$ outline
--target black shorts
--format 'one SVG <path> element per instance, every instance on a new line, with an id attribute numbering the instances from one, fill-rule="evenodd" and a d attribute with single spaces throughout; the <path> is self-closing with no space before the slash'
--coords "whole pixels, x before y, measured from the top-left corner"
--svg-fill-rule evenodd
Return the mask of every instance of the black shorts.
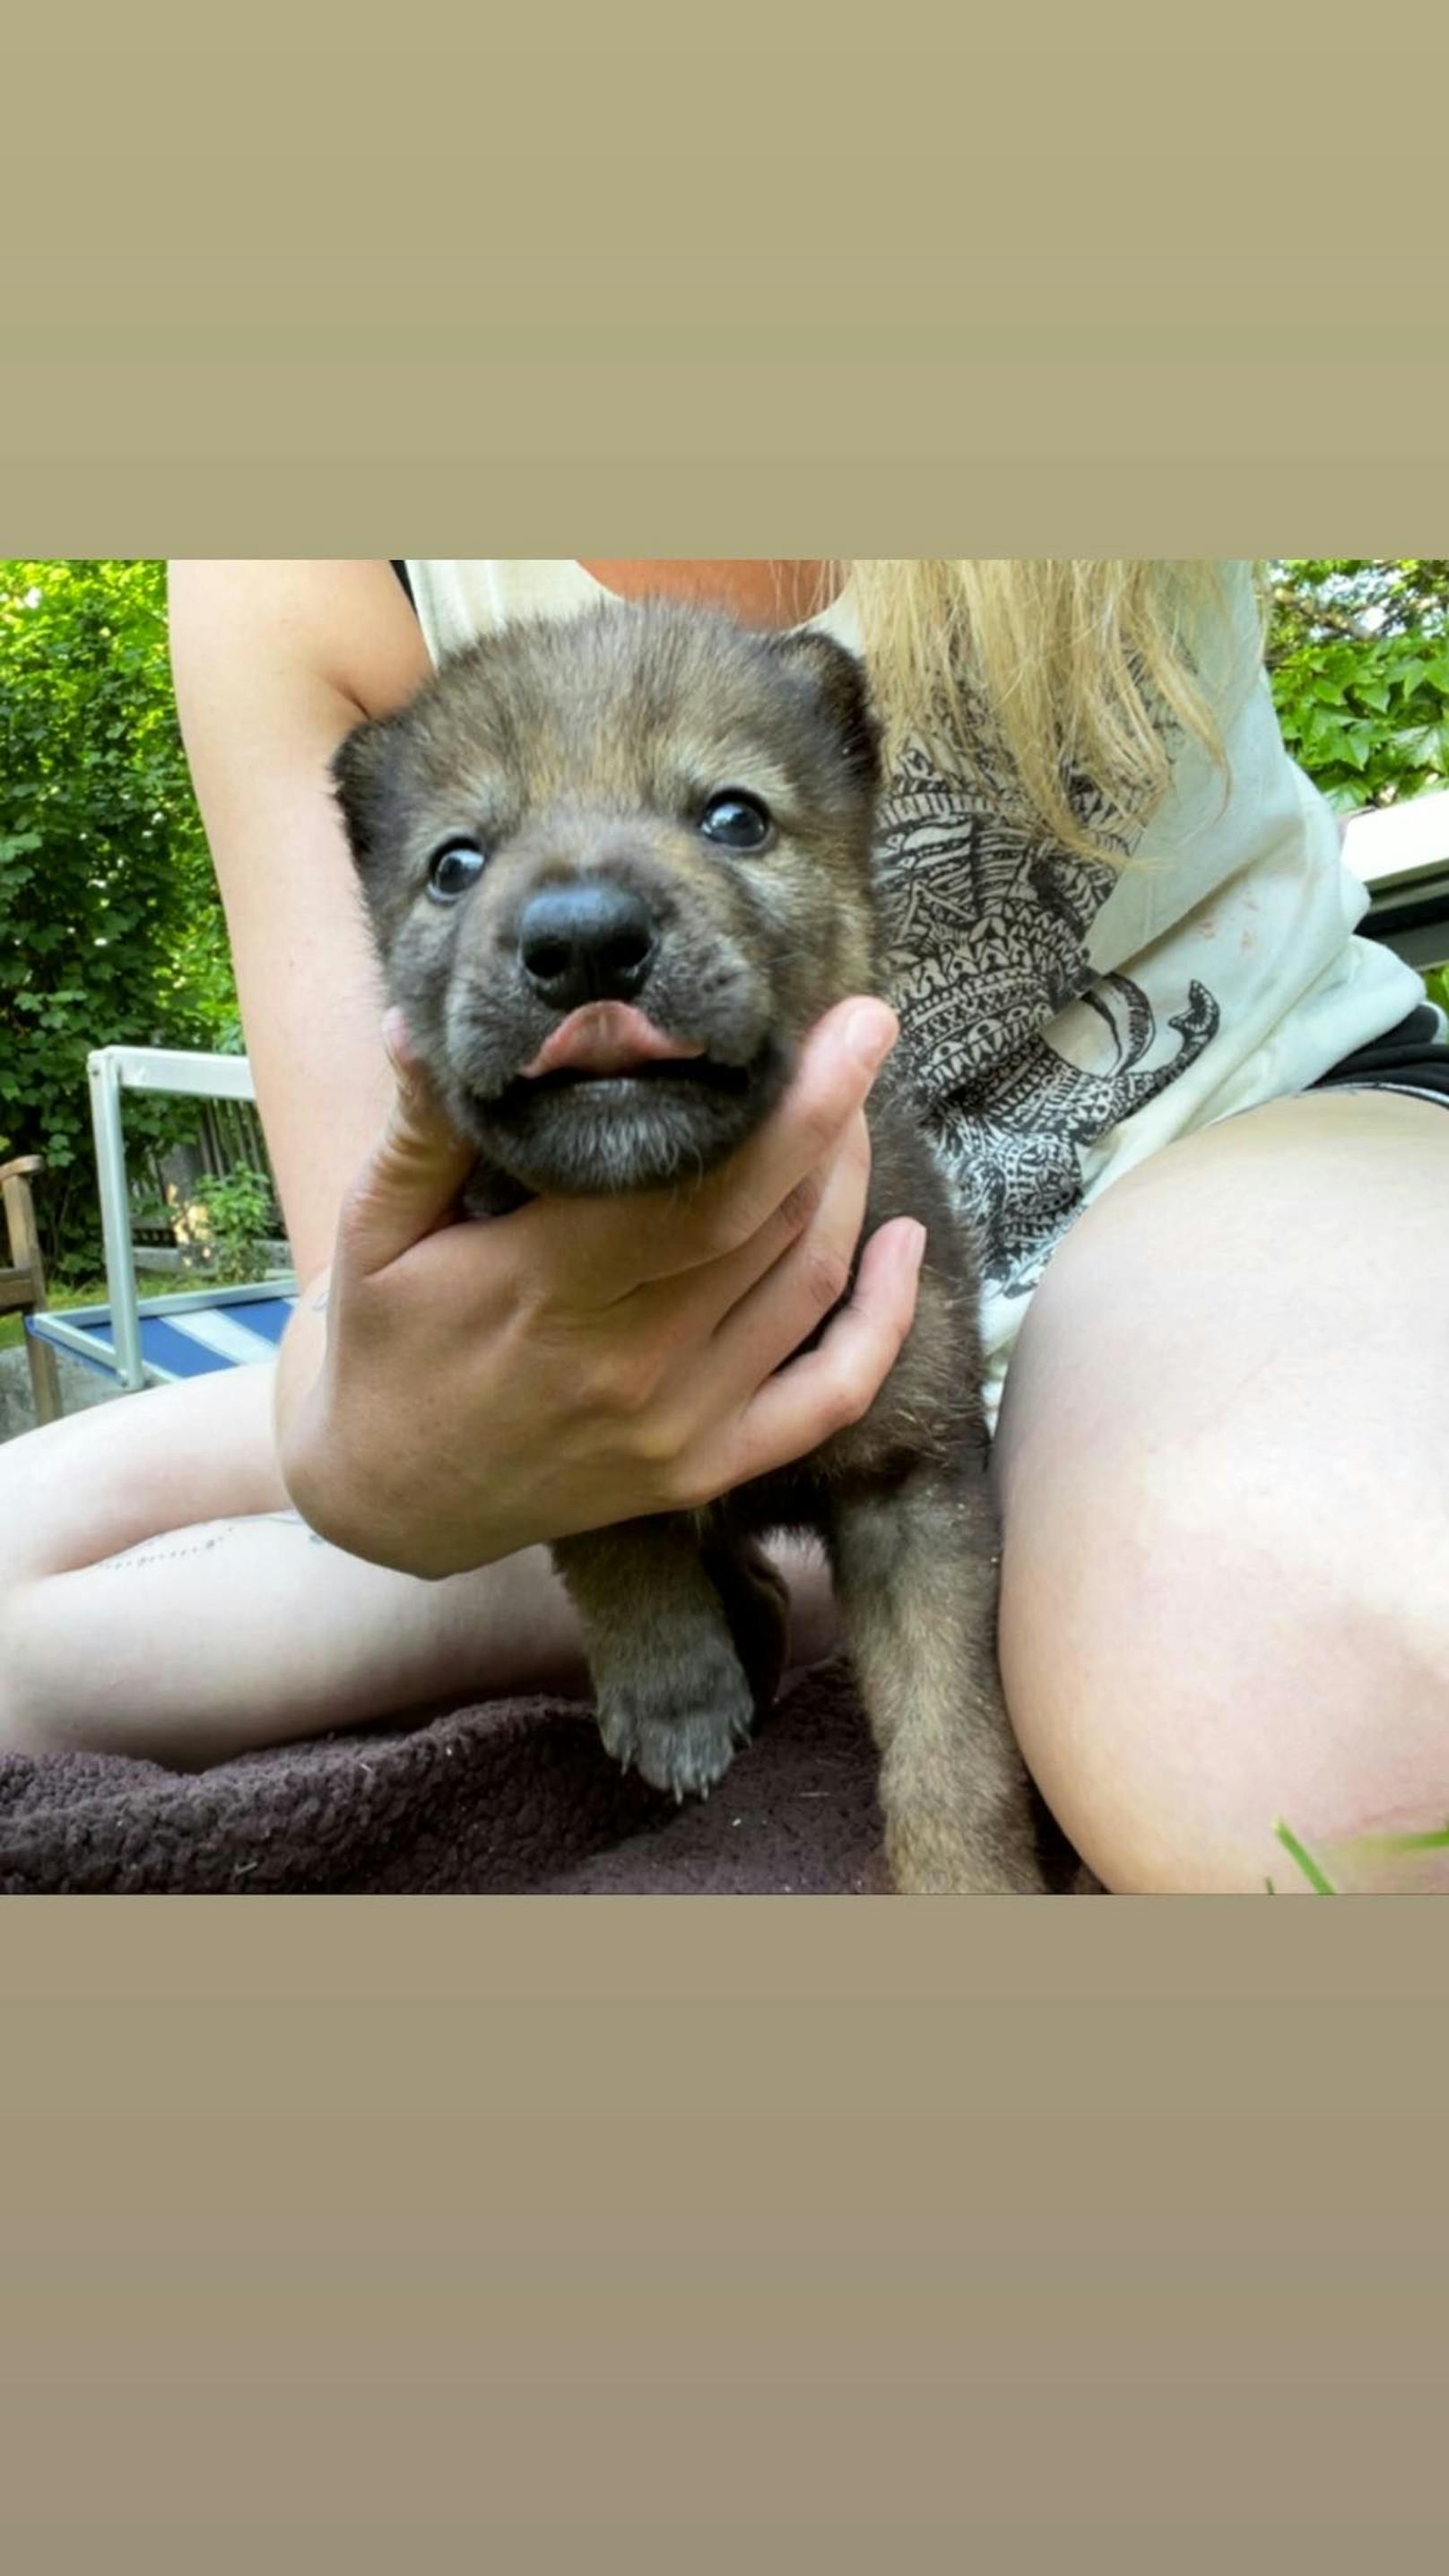
<path id="1" fill-rule="evenodd" d="M 1440 1036 L 1441 1021 L 1433 1006 L 1426 1002 L 1384 1035 L 1333 1066 L 1309 1088 L 1384 1088 L 1440 1101 L 1449 1108 L 1449 1043 Z"/>

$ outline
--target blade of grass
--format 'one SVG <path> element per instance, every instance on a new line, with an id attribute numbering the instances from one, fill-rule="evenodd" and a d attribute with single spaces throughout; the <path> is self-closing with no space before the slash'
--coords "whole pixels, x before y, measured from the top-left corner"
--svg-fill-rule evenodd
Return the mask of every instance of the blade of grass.
<path id="1" fill-rule="evenodd" d="M 1377 1851 L 1419 1851 L 1449 1848 L 1449 1825 L 1437 1830 L 1418 1833 L 1369 1835 L 1361 1838 L 1356 1848 Z"/>
<path id="2" fill-rule="evenodd" d="M 1280 1820 L 1275 1827 L 1276 1836 L 1316 1893 L 1330 1895 L 1338 1892 L 1319 1865 L 1287 1825 Z"/>

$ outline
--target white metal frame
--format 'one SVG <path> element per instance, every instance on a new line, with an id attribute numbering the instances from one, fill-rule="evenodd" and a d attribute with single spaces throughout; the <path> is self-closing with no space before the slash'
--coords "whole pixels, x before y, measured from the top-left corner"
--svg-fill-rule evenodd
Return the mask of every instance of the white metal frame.
<path id="1" fill-rule="evenodd" d="M 121 1099 L 125 1090 L 254 1102 L 256 1094 L 247 1058 L 180 1050 L 114 1046 L 94 1050 L 87 1058 L 116 1377 L 125 1392 L 141 1391 L 148 1382 L 140 1344 L 140 1305 L 137 1292 Z M 253 1292 L 217 1290 L 147 1303 L 147 1311 L 180 1311 L 184 1306 L 237 1301 Z M 77 1334 L 74 1347 L 94 1360 L 94 1346 Z M 279 1294 L 294 1283 L 289 1274 L 279 1274 L 275 1282 Z M 69 1339 L 55 1328 L 57 1318 L 47 1316 L 52 1338 Z"/>

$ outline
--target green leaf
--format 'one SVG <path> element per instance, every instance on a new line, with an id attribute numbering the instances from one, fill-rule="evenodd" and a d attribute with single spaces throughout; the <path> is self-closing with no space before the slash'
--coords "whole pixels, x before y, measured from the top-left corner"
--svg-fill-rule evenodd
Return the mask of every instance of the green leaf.
<path id="1" fill-rule="evenodd" d="M 1346 690 L 1344 681 L 1319 674 L 1309 683 L 1309 694 L 1316 703 L 1327 706 L 1341 707 L 1345 701 Z"/>

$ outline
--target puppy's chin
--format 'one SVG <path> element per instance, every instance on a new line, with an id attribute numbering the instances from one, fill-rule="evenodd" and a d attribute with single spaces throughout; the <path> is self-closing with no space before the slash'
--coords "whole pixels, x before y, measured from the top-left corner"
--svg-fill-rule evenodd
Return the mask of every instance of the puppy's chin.
<path id="1" fill-rule="evenodd" d="M 539 1194 L 608 1195 L 663 1188 L 698 1179 L 740 1147 L 780 1098 L 792 1062 L 786 1048 L 772 1039 L 749 1067 L 665 1063 L 640 1071 L 607 1076 L 518 1078 L 493 1100 L 470 1096 L 458 1104 L 466 1130 L 494 1164 L 528 1190 Z"/>

